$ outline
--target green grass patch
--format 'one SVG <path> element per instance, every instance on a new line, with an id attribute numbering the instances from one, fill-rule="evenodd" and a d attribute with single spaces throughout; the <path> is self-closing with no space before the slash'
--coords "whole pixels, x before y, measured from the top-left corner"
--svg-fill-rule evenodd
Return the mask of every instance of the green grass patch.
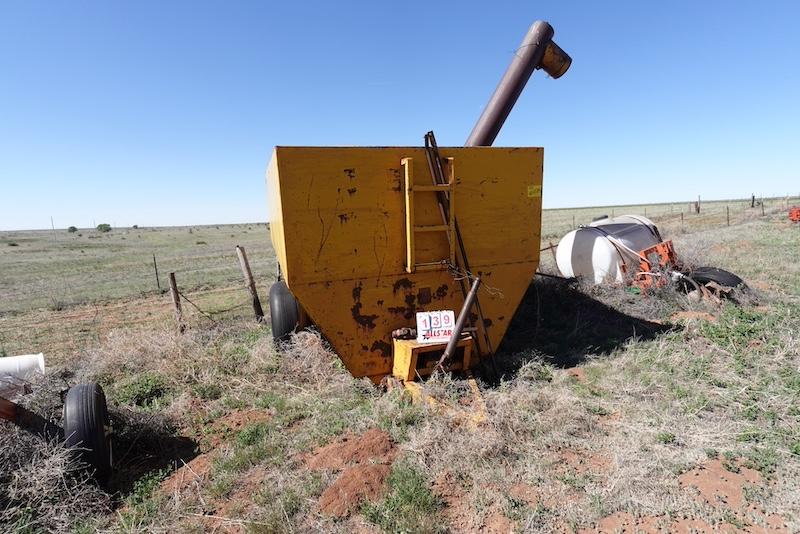
<path id="1" fill-rule="evenodd" d="M 219 385 L 213 384 L 197 384 L 192 387 L 195 394 L 200 398 L 204 400 L 215 400 L 219 399 L 222 395 L 223 390 Z"/>
<path id="2" fill-rule="evenodd" d="M 113 397 L 116 402 L 124 404 L 133 405 L 145 408 L 154 408 L 162 405 L 165 397 L 172 391 L 164 377 L 154 372 L 146 372 L 126 379 L 113 386 Z"/>
<path id="3" fill-rule="evenodd" d="M 123 531 L 128 531 L 157 516 L 161 501 L 156 490 L 169 473 L 169 469 L 159 469 L 146 474 L 135 481 L 131 493 L 124 498 L 125 506 L 119 516 L 119 523 Z"/>
<path id="4" fill-rule="evenodd" d="M 677 438 L 674 433 L 668 432 L 659 432 L 656 436 L 656 440 L 661 443 L 667 445 L 676 443 Z"/>
<path id="5" fill-rule="evenodd" d="M 424 475 L 412 466 L 396 463 L 393 467 L 388 479 L 389 493 L 383 500 L 375 504 L 365 503 L 362 507 L 362 513 L 367 520 L 377 525 L 387 532 L 422 533 L 444 532 L 444 528 L 440 522 L 438 515 L 441 504 L 430 491 L 428 481 Z"/>
<path id="6" fill-rule="evenodd" d="M 750 468 L 758 470 L 767 478 L 771 478 L 774 474 L 777 468 L 778 462 L 778 456 L 774 448 L 768 447 L 756 448 L 745 454 L 745 465 Z"/>

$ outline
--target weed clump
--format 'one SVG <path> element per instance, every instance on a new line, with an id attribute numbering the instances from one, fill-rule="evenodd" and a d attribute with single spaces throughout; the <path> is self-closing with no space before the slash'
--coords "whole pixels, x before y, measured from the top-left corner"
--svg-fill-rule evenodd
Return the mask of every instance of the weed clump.
<path id="1" fill-rule="evenodd" d="M 362 512 L 367 520 L 379 526 L 386 532 L 436 532 L 443 530 L 437 519 L 437 512 L 441 504 L 428 487 L 427 479 L 415 468 L 401 462 L 393 466 L 388 478 L 389 493 L 383 500 L 375 504 L 365 503 L 362 507 Z"/>
<path id="2" fill-rule="evenodd" d="M 103 522 L 103 517 L 111 511 L 112 501 L 110 496 L 95 484 L 71 451 L 58 444 L 27 433 L 5 422 L 0 423 L 0 465 L 0 524 L 10 532 L 68 532 L 91 527 Z"/>
<path id="3" fill-rule="evenodd" d="M 116 402 L 146 408 L 151 408 L 158 405 L 166 395 L 170 392 L 170 388 L 164 378 L 160 375 L 149 372 L 131 378 L 115 386 L 113 390 L 113 397 Z"/>

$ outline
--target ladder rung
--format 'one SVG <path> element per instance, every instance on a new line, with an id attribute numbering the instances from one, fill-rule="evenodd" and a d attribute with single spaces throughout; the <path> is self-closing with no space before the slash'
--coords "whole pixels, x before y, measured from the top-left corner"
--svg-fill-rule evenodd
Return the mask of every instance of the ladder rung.
<path id="1" fill-rule="evenodd" d="M 447 264 L 442 261 L 437 261 L 433 262 L 418 263 L 414 265 L 414 268 L 419 271 L 427 271 L 442 270 L 446 268 Z"/>
<path id="2" fill-rule="evenodd" d="M 414 232 L 430 232 L 445 231 L 449 231 L 450 227 L 447 225 L 425 225 L 421 226 L 414 226 Z"/>
<path id="3" fill-rule="evenodd" d="M 446 192 L 451 190 L 451 184 L 438 184 L 436 185 L 413 185 L 414 191 L 420 192 L 433 191 L 444 191 Z"/>

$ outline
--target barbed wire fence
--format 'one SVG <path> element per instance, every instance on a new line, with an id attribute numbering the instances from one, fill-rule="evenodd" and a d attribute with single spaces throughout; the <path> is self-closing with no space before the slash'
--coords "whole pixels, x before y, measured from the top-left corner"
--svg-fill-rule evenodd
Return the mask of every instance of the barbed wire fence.
<path id="1" fill-rule="evenodd" d="M 543 210 L 541 239 L 544 244 L 549 239 L 559 239 L 569 232 L 602 216 L 638 215 L 647 217 L 669 232 L 677 232 L 684 233 L 706 228 L 732 226 L 786 212 L 793 206 L 800 204 L 800 197 L 788 197 L 761 199 L 763 198 L 700 202 L 699 212 L 695 201 L 680 203 L 648 204 L 608 207 L 593 207 L 547 210 Z"/>

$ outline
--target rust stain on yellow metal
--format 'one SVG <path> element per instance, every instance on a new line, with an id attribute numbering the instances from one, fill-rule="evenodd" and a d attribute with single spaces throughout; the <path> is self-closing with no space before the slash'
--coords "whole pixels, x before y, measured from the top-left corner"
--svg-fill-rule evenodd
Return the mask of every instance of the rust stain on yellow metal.
<path id="1" fill-rule="evenodd" d="M 413 232 L 413 227 L 444 226 L 422 147 L 341 148 L 337 147 L 276 147 L 267 172 L 271 238 L 288 287 L 354 376 L 368 376 L 376 380 L 392 372 L 392 330 L 415 324 L 415 312 L 444 309 L 459 310 L 464 300 L 458 283 L 444 265 L 409 270 L 409 256 L 417 265 L 453 258 L 449 230 Z M 481 291 L 479 295 L 491 344 L 498 346 L 539 262 L 541 196 L 529 192 L 541 192 L 543 148 L 472 147 L 439 149 L 453 171 L 452 195 L 458 198 L 454 208 L 473 274 L 481 274 L 484 286 L 498 291 Z M 406 180 L 415 192 L 409 209 Z"/>

